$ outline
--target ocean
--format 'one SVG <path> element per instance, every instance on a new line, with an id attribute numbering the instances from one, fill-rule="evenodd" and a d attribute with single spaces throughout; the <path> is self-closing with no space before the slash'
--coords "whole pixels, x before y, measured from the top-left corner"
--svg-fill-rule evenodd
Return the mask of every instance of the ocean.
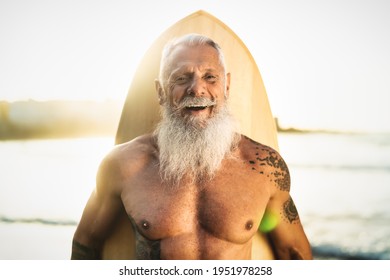
<path id="1" fill-rule="evenodd" d="M 292 180 L 291 194 L 298 209 L 303 225 L 312 247 L 315 259 L 390 259 L 390 178 L 390 134 L 279 133 L 280 152 L 289 166 Z M 101 160 L 114 144 L 114 137 L 68 139 L 0 141 L 0 260 L 65 260 L 70 258 L 72 237 L 86 202 L 94 187 L 96 171 Z"/>

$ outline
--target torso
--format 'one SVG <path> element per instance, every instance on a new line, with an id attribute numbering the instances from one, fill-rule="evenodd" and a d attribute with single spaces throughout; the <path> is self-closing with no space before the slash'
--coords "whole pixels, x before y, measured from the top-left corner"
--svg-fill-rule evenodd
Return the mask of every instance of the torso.
<path id="1" fill-rule="evenodd" d="M 122 150 L 126 153 L 131 153 L 131 161 L 124 155 L 122 160 L 120 194 L 127 214 L 132 223 L 136 233 L 137 258 L 142 259 L 250 259 L 252 240 L 259 226 L 267 204 L 272 194 L 274 184 L 270 177 L 269 165 L 263 163 L 265 158 L 270 157 L 272 149 L 254 142 L 244 136 L 234 154 L 235 158 L 229 158 L 224 160 L 220 169 L 212 180 L 198 184 L 188 184 L 174 190 L 162 184 L 158 171 L 158 160 L 151 136 L 144 136 L 131 142 Z"/>

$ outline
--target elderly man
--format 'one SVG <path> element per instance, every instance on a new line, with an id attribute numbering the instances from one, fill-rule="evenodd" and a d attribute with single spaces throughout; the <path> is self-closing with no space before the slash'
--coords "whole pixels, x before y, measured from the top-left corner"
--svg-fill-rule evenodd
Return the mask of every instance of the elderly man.
<path id="1" fill-rule="evenodd" d="M 279 259 L 311 259 L 311 249 L 303 229 L 295 206 L 290 194 L 290 177 L 286 163 L 276 151 L 237 133 L 236 124 L 228 109 L 227 102 L 229 96 L 230 74 L 225 72 L 224 58 L 220 47 L 209 38 L 194 33 L 168 43 L 163 52 L 159 80 L 155 82 L 162 113 L 162 120 L 153 134 L 141 136 L 129 142 L 115 147 L 103 160 L 98 172 L 96 189 L 90 197 L 73 240 L 72 259 L 99 259 L 102 246 L 121 211 L 125 210 L 135 232 L 136 253 L 137 259 L 251 259 L 251 250 L 253 239 L 265 214 L 278 217 L 278 225 L 268 233 L 275 257 Z"/>

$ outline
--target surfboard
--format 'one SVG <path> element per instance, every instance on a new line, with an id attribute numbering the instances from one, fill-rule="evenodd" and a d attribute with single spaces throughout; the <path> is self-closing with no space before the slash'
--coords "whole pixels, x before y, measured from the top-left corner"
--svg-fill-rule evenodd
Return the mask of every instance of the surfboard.
<path id="1" fill-rule="evenodd" d="M 154 85 L 154 81 L 158 76 L 161 53 L 164 45 L 171 39 L 190 33 L 197 33 L 205 35 L 211 38 L 221 46 L 225 56 L 227 71 L 231 73 L 229 105 L 240 126 L 241 133 L 259 142 L 278 150 L 277 134 L 275 122 L 272 114 L 267 95 L 260 72 L 252 55 L 240 38 L 225 24 L 215 17 L 205 11 L 199 10 L 177 22 L 160 35 L 146 52 L 135 73 L 127 95 L 116 134 L 116 144 L 124 143 L 140 135 L 152 132 L 160 119 L 158 99 Z M 134 259 L 135 255 L 134 233 L 129 220 L 124 212 L 112 233 L 103 246 L 103 259 Z M 265 237 L 259 231 L 253 243 L 252 259 L 273 259 L 272 251 Z"/>

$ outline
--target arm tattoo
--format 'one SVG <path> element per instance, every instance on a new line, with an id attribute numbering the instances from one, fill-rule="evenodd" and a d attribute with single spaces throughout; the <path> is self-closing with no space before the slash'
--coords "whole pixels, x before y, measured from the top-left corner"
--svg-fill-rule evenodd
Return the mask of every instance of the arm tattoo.
<path id="1" fill-rule="evenodd" d="M 256 160 L 250 160 L 249 163 L 253 170 L 257 171 L 258 168 L 260 174 L 264 174 L 263 167 L 267 166 L 272 167 L 272 172 L 266 177 L 273 177 L 269 179 L 275 183 L 278 189 L 289 192 L 290 190 L 290 180 L 291 182 L 289 171 L 287 165 L 283 159 L 274 151 L 268 147 L 260 144 L 247 137 L 245 138 L 252 142 L 251 143 L 255 145 L 256 152 L 255 155 Z M 264 156 L 260 156 L 259 153 L 264 154 Z"/>
<path id="2" fill-rule="evenodd" d="M 290 191 L 290 176 L 288 168 L 284 160 L 273 151 L 269 151 L 267 156 L 263 158 L 257 157 L 257 159 L 260 163 L 260 165 L 266 165 L 272 167 L 274 171 L 271 174 L 276 185 L 281 191 Z"/>
<path id="3" fill-rule="evenodd" d="M 95 260 L 100 259 L 100 255 L 98 250 L 94 248 L 91 248 L 80 243 L 74 240 L 73 239 L 72 246 L 72 252 L 71 259 L 74 260 Z"/>
<path id="4" fill-rule="evenodd" d="M 283 205 L 282 209 L 283 213 L 282 212 L 282 217 L 291 224 L 298 221 L 299 219 L 299 217 L 298 212 L 294 203 L 291 197 L 289 197 L 289 198 Z"/>
<path id="5" fill-rule="evenodd" d="M 160 245 L 161 241 L 159 240 L 150 240 L 144 237 L 139 231 L 135 221 L 134 220 L 130 215 L 129 218 L 133 227 L 135 234 L 136 254 L 136 258 L 139 260 L 160 260 L 160 250 L 161 252 Z M 150 227 L 146 227 L 144 228 L 148 228 Z"/>

